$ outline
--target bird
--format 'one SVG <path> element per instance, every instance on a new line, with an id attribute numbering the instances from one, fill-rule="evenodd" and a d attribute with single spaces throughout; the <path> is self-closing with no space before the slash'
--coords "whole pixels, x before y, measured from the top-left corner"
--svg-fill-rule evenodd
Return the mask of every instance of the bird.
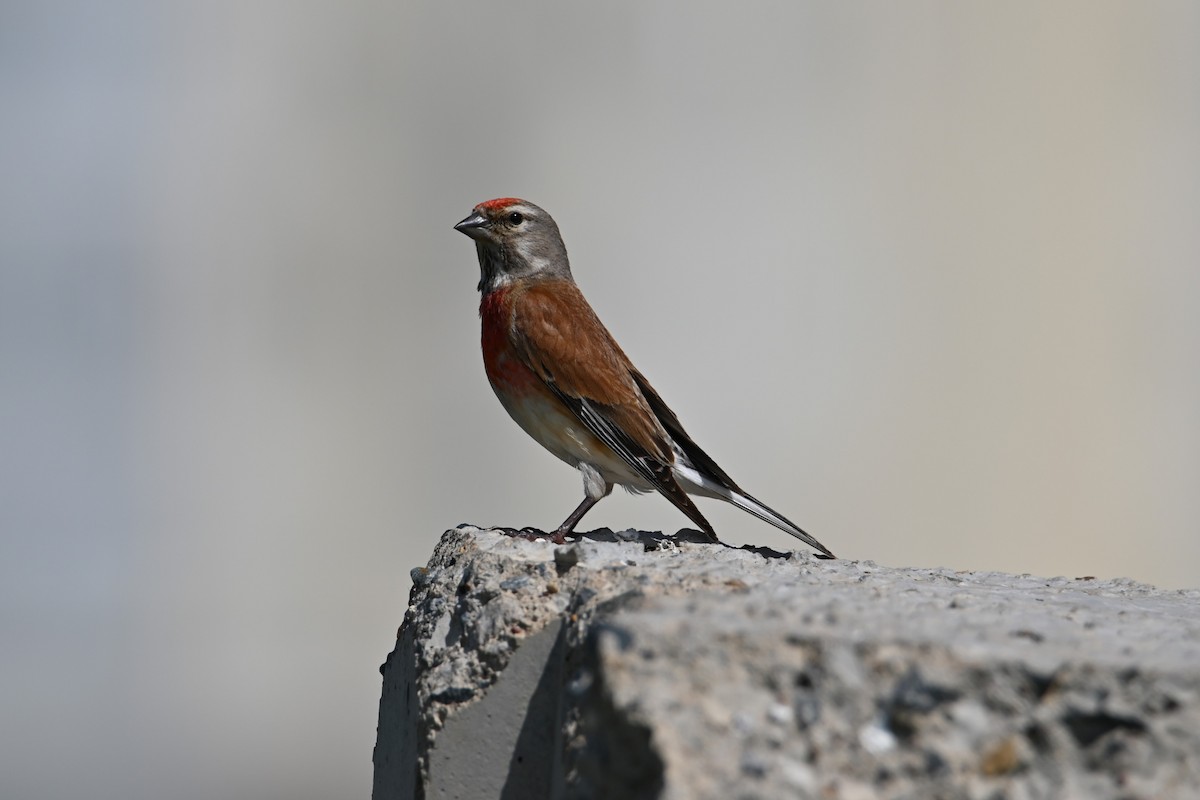
<path id="1" fill-rule="evenodd" d="M 474 240 L 480 269 L 481 344 L 486 375 L 500 403 L 518 425 L 549 452 L 581 472 L 585 498 L 549 538 L 560 545 L 590 509 L 619 485 L 636 494 L 657 490 L 698 526 L 710 542 L 720 543 L 715 530 L 689 496 L 720 498 L 792 535 L 831 559 L 832 552 L 799 526 L 741 489 L 692 438 L 675 414 L 620 347 L 585 298 L 573 278 L 565 245 L 555 220 L 538 205 L 512 196 L 481 202 L 453 228 Z"/>

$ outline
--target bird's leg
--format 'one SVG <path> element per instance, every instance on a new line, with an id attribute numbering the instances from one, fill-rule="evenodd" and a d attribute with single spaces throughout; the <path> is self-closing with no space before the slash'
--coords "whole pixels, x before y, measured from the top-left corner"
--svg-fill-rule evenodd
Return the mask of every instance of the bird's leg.
<path id="1" fill-rule="evenodd" d="M 572 533 L 576 525 L 589 510 L 604 497 L 611 493 L 613 485 L 605 480 L 596 468 L 586 463 L 580 463 L 578 467 L 582 475 L 585 493 L 585 498 L 580 504 L 556 530 L 551 536 L 551 540 L 557 544 L 565 543 L 565 536 Z"/>
<path id="2" fill-rule="evenodd" d="M 573 533 L 574 528 L 582 518 L 601 498 L 587 496 L 580 504 L 558 528 L 553 533 L 550 538 L 555 544 L 564 544 L 566 535 Z"/>

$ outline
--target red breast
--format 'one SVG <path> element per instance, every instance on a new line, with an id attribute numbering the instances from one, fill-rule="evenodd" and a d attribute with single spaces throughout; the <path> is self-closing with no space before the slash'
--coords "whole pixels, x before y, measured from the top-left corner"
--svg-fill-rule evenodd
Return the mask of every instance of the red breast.
<path id="1" fill-rule="evenodd" d="M 495 391 L 513 395 L 546 391 L 541 381 L 513 352 L 510 335 L 512 320 L 512 287 L 506 287 L 491 292 L 482 298 L 480 306 L 480 315 L 482 323 L 481 342 L 486 374 Z"/>

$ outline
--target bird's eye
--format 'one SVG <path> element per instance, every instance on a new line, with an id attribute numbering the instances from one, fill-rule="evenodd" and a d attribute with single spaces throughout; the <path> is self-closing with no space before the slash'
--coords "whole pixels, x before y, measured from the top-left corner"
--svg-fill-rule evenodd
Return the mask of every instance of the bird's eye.
<path id="1" fill-rule="evenodd" d="M 522 223 L 524 219 L 523 215 L 519 212 L 513 211 L 508 216 L 508 221 L 513 225 L 518 225 Z"/>

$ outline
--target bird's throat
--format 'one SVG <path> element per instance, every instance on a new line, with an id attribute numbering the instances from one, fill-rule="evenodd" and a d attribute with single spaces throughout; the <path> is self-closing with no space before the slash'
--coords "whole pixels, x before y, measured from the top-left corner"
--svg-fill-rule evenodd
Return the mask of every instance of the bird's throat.
<path id="1" fill-rule="evenodd" d="M 480 279 L 477 289 L 485 296 L 507 284 L 510 280 L 507 268 L 509 259 L 504 249 L 485 242 L 476 242 L 478 260 L 480 267 Z"/>

